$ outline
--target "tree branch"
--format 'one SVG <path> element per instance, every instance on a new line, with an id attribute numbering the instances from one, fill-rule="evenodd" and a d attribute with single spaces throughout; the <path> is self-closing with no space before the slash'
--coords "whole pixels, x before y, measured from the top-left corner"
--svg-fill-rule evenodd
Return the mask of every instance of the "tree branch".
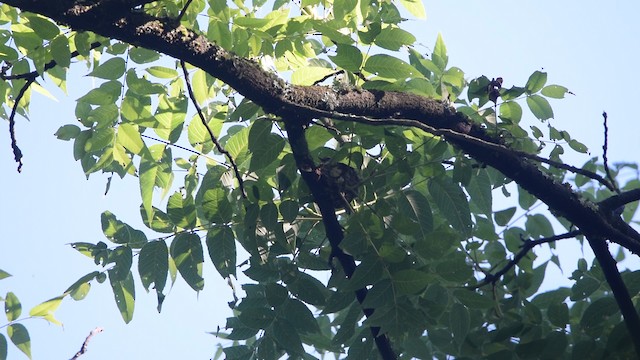
<path id="1" fill-rule="evenodd" d="M 579 230 L 575 230 L 565 234 L 533 240 L 525 240 L 520 250 L 504 267 L 494 274 L 487 274 L 481 282 L 469 288 L 476 289 L 492 283 L 496 282 L 512 268 L 517 265 L 522 258 L 533 248 L 538 245 L 564 239 L 572 238 L 581 234 Z"/>
<path id="2" fill-rule="evenodd" d="M 331 257 L 338 260 L 347 278 L 351 278 L 356 268 L 354 257 L 346 253 L 339 247 L 345 235 L 338 221 L 330 195 L 322 184 L 319 177 L 315 171 L 316 166 L 309 152 L 307 143 L 304 135 L 303 120 L 291 117 L 283 119 L 293 154 L 302 177 L 312 193 L 314 200 L 320 210 L 327 237 L 331 246 Z M 389 360 L 397 358 L 386 335 L 380 333 L 380 327 L 372 326 L 371 331 L 382 359 Z M 359 303 L 363 303 L 368 292 L 366 288 L 356 290 L 356 297 Z M 374 309 L 363 308 L 364 316 L 369 317 L 374 313 Z"/>
<path id="3" fill-rule="evenodd" d="M 623 316 L 625 324 L 628 330 L 636 351 L 638 358 L 640 358 L 640 319 L 634 305 L 628 290 L 617 268 L 617 263 L 608 250 L 608 245 L 605 239 L 600 237 L 587 235 L 587 239 L 594 252 L 596 258 L 601 267 L 606 280 L 610 287 L 617 303 Z"/>
<path id="4" fill-rule="evenodd" d="M 80 350 L 71 358 L 71 360 L 75 360 L 77 359 L 88 351 L 88 344 L 92 337 L 99 333 L 103 332 L 104 331 L 101 327 L 97 327 L 93 330 L 92 330 L 83 343 Z"/>

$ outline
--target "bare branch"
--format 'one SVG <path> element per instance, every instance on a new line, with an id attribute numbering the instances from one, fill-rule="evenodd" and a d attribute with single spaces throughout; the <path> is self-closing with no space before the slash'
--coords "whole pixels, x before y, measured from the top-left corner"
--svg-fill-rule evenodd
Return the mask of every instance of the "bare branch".
<path id="1" fill-rule="evenodd" d="M 88 351 L 88 344 L 92 337 L 99 333 L 103 332 L 105 330 L 100 327 L 97 327 L 93 330 L 92 330 L 83 343 L 80 350 L 71 358 L 71 360 L 75 360 L 77 359 Z"/>
<path id="2" fill-rule="evenodd" d="M 607 122 L 608 118 L 607 113 L 603 111 L 602 115 L 603 117 L 604 134 L 603 153 L 603 159 L 604 167 L 607 178 L 614 187 L 613 191 L 619 194 L 620 190 L 616 186 L 615 181 L 611 173 L 608 163 L 608 157 L 607 153 L 608 149 L 608 127 Z"/>

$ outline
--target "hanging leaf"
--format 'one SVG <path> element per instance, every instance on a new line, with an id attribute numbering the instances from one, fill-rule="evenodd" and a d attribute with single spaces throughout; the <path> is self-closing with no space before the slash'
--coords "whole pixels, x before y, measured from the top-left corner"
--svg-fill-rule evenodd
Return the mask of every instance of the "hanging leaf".
<path id="1" fill-rule="evenodd" d="M 15 323 L 7 326 L 7 334 L 14 345 L 26 355 L 31 360 L 31 348 L 30 337 L 28 332 L 25 326 L 19 323 Z"/>
<path id="2" fill-rule="evenodd" d="M 204 280 L 202 277 L 202 266 L 204 261 L 202 245 L 198 235 L 191 233 L 179 233 L 175 238 L 171 244 L 170 251 L 171 256 L 174 260 L 177 268 L 183 278 L 194 290 L 199 291 L 203 289 L 204 285 Z"/>
<path id="3" fill-rule="evenodd" d="M 231 228 L 226 226 L 224 227 L 216 227 L 208 231 L 206 239 L 207 246 L 210 257 L 217 270 L 224 279 L 232 275 L 236 278 L 236 258 L 237 260 L 235 237 Z"/>
<path id="4" fill-rule="evenodd" d="M 428 184 L 429 192 L 434 200 L 439 209 L 454 229 L 459 231 L 466 236 L 470 236 L 472 224 L 469 205 L 466 197 L 461 188 L 452 182 L 447 178 L 440 177 L 431 179 Z"/>
<path id="5" fill-rule="evenodd" d="M 133 278 L 131 272 L 129 271 L 124 279 L 117 275 L 113 270 L 109 270 L 108 273 L 111 287 L 113 291 L 116 304 L 125 323 L 129 323 L 132 319 L 135 305 L 135 290 Z"/>

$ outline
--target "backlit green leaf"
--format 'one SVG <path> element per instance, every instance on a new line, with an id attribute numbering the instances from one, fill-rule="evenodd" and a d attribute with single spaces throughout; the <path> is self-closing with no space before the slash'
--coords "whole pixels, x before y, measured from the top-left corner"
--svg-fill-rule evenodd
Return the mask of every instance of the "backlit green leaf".
<path id="1" fill-rule="evenodd" d="M 230 275 L 236 276 L 236 258 L 237 260 L 235 238 L 231 227 L 224 227 L 217 227 L 208 231 L 206 241 L 208 250 L 211 260 L 222 277 L 226 278 Z"/>
<path id="2" fill-rule="evenodd" d="M 18 319 L 21 314 L 22 306 L 19 300 L 16 295 L 12 292 L 8 292 L 6 296 L 4 301 L 5 313 L 8 321 L 10 322 Z"/>
<path id="3" fill-rule="evenodd" d="M 125 60 L 119 57 L 115 57 L 109 59 L 95 68 L 93 71 L 88 74 L 90 76 L 101 78 L 109 80 L 114 80 L 119 78 L 123 76 L 125 71 Z"/>
<path id="4" fill-rule="evenodd" d="M 376 74 L 381 77 L 391 79 L 406 79 L 406 78 L 419 75 L 419 72 L 414 67 L 403 61 L 394 57 L 384 54 L 376 54 L 367 59 L 364 68 L 367 71 L 371 73 Z"/>
<path id="5" fill-rule="evenodd" d="M 170 252 L 171 256 L 174 260 L 178 270 L 183 278 L 194 290 L 199 291 L 203 289 L 204 285 L 204 280 L 202 277 L 202 268 L 204 260 L 203 253 L 202 244 L 198 235 L 191 233 L 179 233 L 171 243 Z"/>
<path id="6" fill-rule="evenodd" d="M 530 94 L 536 93 L 542 89 L 546 83 L 547 79 L 547 73 L 545 72 L 535 71 L 529 78 L 525 86 L 526 90 Z"/>
<path id="7" fill-rule="evenodd" d="M 526 99 L 527 104 L 534 115 L 537 118 L 541 120 L 546 120 L 554 117 L 553 111 L 548 101 L 543 97 L 539 95 L 529 95 Z"/>
<path id="8" fill-rule="evenodd" d="M 11 340 L 13 344 L 31 359 L 31 350 L 30 337 L 28 332 L 25 326 L 19 323 L 8 325 L 7 330 L 7 334 Z"/>
<path id="9" fill-rule="evenodd" d="M 112 269 L 108 271 L 110 283 L 112 288 L 116 304 L 125 323 L 129 323 L 132 319 L 135 306 L 135 290 L 133 278 L 130 270 L 125 277 L 121 279 Z"/>
<path id="10" fill-rule="evenodd" d="M 143 287 L 148 291 L 150 285 L 154 283 L 154 287 L 157 291 L 162 292 L 165 286 L 168 272 L 168 249 L 165 242 L 160 240 L 149 242 L 143 246 L 139 254 L 138 269 Z"/>

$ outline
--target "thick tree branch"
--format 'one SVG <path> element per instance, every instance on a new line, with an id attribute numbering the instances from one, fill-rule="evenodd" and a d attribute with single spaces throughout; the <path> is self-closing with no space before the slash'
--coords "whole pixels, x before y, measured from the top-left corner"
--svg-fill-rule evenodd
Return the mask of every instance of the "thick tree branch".
<path id="1" fill-rule="evenodd" d="M 604 238 L 593 236 L 587 236 L 590 245 L 594 252 L 596 258 L 601 267 L 606 280 L 611 289 L 622 314 L 626 325 L 635 348 L 637 357 L 640 358 L 640 318 L 631 298 L 628 290 L 617 268 L 617 263 L 609 251 L 607 242 Z"/>
<path id="2" fill-rule="evenodd" d="M 257 63 L 234 55 L 214 44 L 205 37 L 175 23 L 172 19 L 160 19 L 138 12 L 130 12 L 115 22 L 97 21 L 91 16 L 82 16 L 68 10 L 77 5 L 75 1 L 63 0 L 53 2 L 32 0 L 7 0 L 7 4 L 44 15 L 78 30 L 90 30 L 102 35 L 156 50 L 193 64 L 226 83 L 270 113 L 281 115 L 294 112 L 305 119 L 329 115 L 334 118 L 342 118 L 334 114 L 353 114 L 344 118 L 353 120 L 358 117 L 366 117 L 379 120 L 379 125 L 427 126 L 445 134 L 451 143 L 457 146 L 477 160 L 497 169 L 548 205 L 553 212 L 566 218 L 585 233 L 610 239 L 640 255 L 640 234 L 630 228 L 618 229 L 611 224 L 609 215 L 600 211 L 597 206 L 572 191 L 569 185 L 562 184 L 541 171 L 536 165 L 515 153 L 488 151 L 485 144 L 481 145 L 476 141 L 470 141 L 470 137 L 489 143 L 495 142 L 478 126 L 472 125 L 465 116 L 442 102 L 412 94 L 380 91 L 349 91 L 338 93 L 330 87 L 289 85 L 275 75 L 261 69 Z"/>
<path id="3" fill-rule="evenodd" d="M 321 213 L 327 237 L 331 246 L 331 257 L 338 260 L 347 278 L 351 278 L 356 268 L 353 256 L 347 254 L 341 249 L 340 244 L 345 236 L 336 216 L 334 205 L 331 200 L 331 196 L 323 185 L 318 175 L 315 171 L 316 166 L 309 152 L 307 143 L 304 134 L 303 121 L 296 119 L 294 114 L 284 120 L 289 140 L 296 163 L 303 179 L 309 188 Z M 381 328 L 372 326 L 371 331 L 381 357 L 386 360 L 397 359 L 386 334 L 380 334 Z M 356 297 L 359 303 L 363 303 L 368 292 L 366 288 L 356 289 Z M 369 317 L 374 313 L 373 309 L 363 308 L 364 315 Z"/>

